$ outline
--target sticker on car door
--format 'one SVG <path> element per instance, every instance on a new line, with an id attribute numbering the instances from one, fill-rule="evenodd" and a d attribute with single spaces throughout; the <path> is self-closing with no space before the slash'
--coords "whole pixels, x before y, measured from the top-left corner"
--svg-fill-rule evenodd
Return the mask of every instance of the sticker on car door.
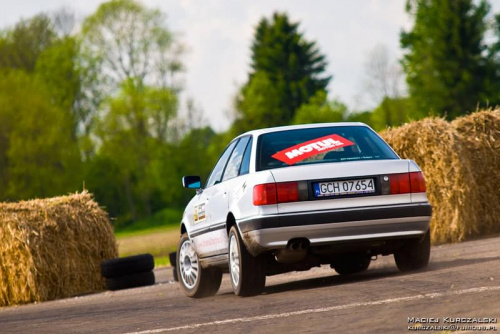
<path id="1" fill-rule="evenodd" d="M 205 203 L 201 203 L 201 204 L 194 206 L 194 222 L 197 223 L 198 223 L 206 219 L 205 207 Z"/>

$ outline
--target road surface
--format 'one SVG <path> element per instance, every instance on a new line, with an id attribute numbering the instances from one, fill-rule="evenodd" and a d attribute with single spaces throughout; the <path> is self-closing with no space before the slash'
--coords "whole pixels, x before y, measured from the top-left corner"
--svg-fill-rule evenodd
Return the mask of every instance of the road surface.
<path id="1" fill-rule="evenodd" d="M 428 332 L 438 333 L 455 328 L 463 329 L 457 333 L 494 333 L 500 330 L 498 322 L 500 318 L 500 236 L 458 244 L 437 246 L 432 248 L 430 264 L 426 271 L 403 274 L 398 272 L 392 256 L 382 257 L 372 263 L 368 272 L 342 278 L 327 266 L 300 273 L 295 272 L 268 278 L 264 295 L 248 298 L 238 298 L 232 292 L 228 275 L 224 275 L 220 292 L 214 297 L 199 300 L 187 299 L 173 280 L 170 267 L 155 271 L 157 285 L 113 292 L 106 292 L 61 300 L 0 309 L 0 333 L 139 333 L 143 334 L 180 332 L 185 333 L 340 333 L 408 333 L 419 327 L 433 326 Z"/>

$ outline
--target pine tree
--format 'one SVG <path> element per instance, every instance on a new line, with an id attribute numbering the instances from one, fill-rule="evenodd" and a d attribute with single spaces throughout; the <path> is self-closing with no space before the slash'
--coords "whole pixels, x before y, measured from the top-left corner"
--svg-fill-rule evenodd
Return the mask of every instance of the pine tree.
<path id="1" fill-rule="evenodd" d="M 416 18 L 413 28 L 408 32 L 401 32 L 401 46 L 407 51 L 403 60 L 403 66 L 406 73 L 411 98 L 416 108 L 426 113 L 445 116 L 449 119 L 474 111 L 478 107 L 488 103 L 487 87 L 489 78 L 488 61 L 486 54 L 487 47 L 484 40 L 484 35 L 487 29 L 486 17 L 490 9 L 489 4 L 484 0 L 477 2 L 470 0 L 416 0 L 407 2 L 407 11 Z"/>
<path id="2" fill-rule="evenodd" d="M 262 127 L 289 124 L 292 120 L 297 110 L 302 104 L 306 103 L 319 91 L 325 90 L 332 77 L 324 74 L 327 64 L 325 56 L 321 54 L 315 42 L 307 41 L 298 30 L 300 23 L 292 23 L 285 13 L 275 13 L 270 20 L 266 18 L 261 19 L 256 29 L 251 49 L 252 54 L 251 69 L 248 82 L 243 87 L 236 104 L 239 114 L 239 119 L 236 123 L 241 131 L 257 126 Z"/>

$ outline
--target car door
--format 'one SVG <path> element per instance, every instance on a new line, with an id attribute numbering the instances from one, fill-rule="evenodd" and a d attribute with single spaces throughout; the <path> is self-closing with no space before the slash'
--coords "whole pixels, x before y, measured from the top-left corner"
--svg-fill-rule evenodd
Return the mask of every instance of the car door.
<path id="1" fill-rule="evenodd" d="M 226 222 L 229 210 L 229 202 L 234 199 L 230 198 L 235 194 L 234 190 L 242 187 L 243 180 L 240 177 L 243 158 L 251 140 L 250 136 L 240 138 L 228 161 L 223 173 L 222 178 L 220 183 L 215 185 L 209 203 L 210 213 L 212 221 L 210 228 L 210 234 L 214 241 L 213 246 L 214 254 L 222 254 L 227 253 L 228 239 L 227 240 Z M 244 167 L 244 173 L 247 173 L 248 167 Z"/>
<path id="2" fill-rule="evenodd" d="M 235 140 L 228 145 L 219 159 L 208 179 L 205 188 L 197 196 L 193 204 L 193 219 L 194 224 L 190 234 L 199 256 L 204 257 L 215 255 L 216 245 L 223 241 L 218 239 L 217 233 L 211 232 L 213 225 L 217 226 L 220 222 L 220 218 L 225 207 L 223 197 L 224 189 L 221 183 L 224 171 L 227 163 L 234 149 L 239 140 Z"/>

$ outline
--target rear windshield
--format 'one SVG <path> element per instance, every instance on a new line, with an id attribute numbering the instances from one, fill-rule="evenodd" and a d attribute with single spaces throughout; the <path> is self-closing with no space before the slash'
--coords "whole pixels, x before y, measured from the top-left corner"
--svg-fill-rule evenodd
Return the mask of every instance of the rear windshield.
<path id="1" fill-rule="evenodd" d="M 399 159 L 396 155 L 383 140 L 369 128 L 361 126 L 346 126 L 344 127 L 326 127 L 291 130 L 270 133 L 259 136 L 257 158 L 257 170 L 264 170 L 283 167 L 309 164 L 339 162 L 362 160 Z"/>

